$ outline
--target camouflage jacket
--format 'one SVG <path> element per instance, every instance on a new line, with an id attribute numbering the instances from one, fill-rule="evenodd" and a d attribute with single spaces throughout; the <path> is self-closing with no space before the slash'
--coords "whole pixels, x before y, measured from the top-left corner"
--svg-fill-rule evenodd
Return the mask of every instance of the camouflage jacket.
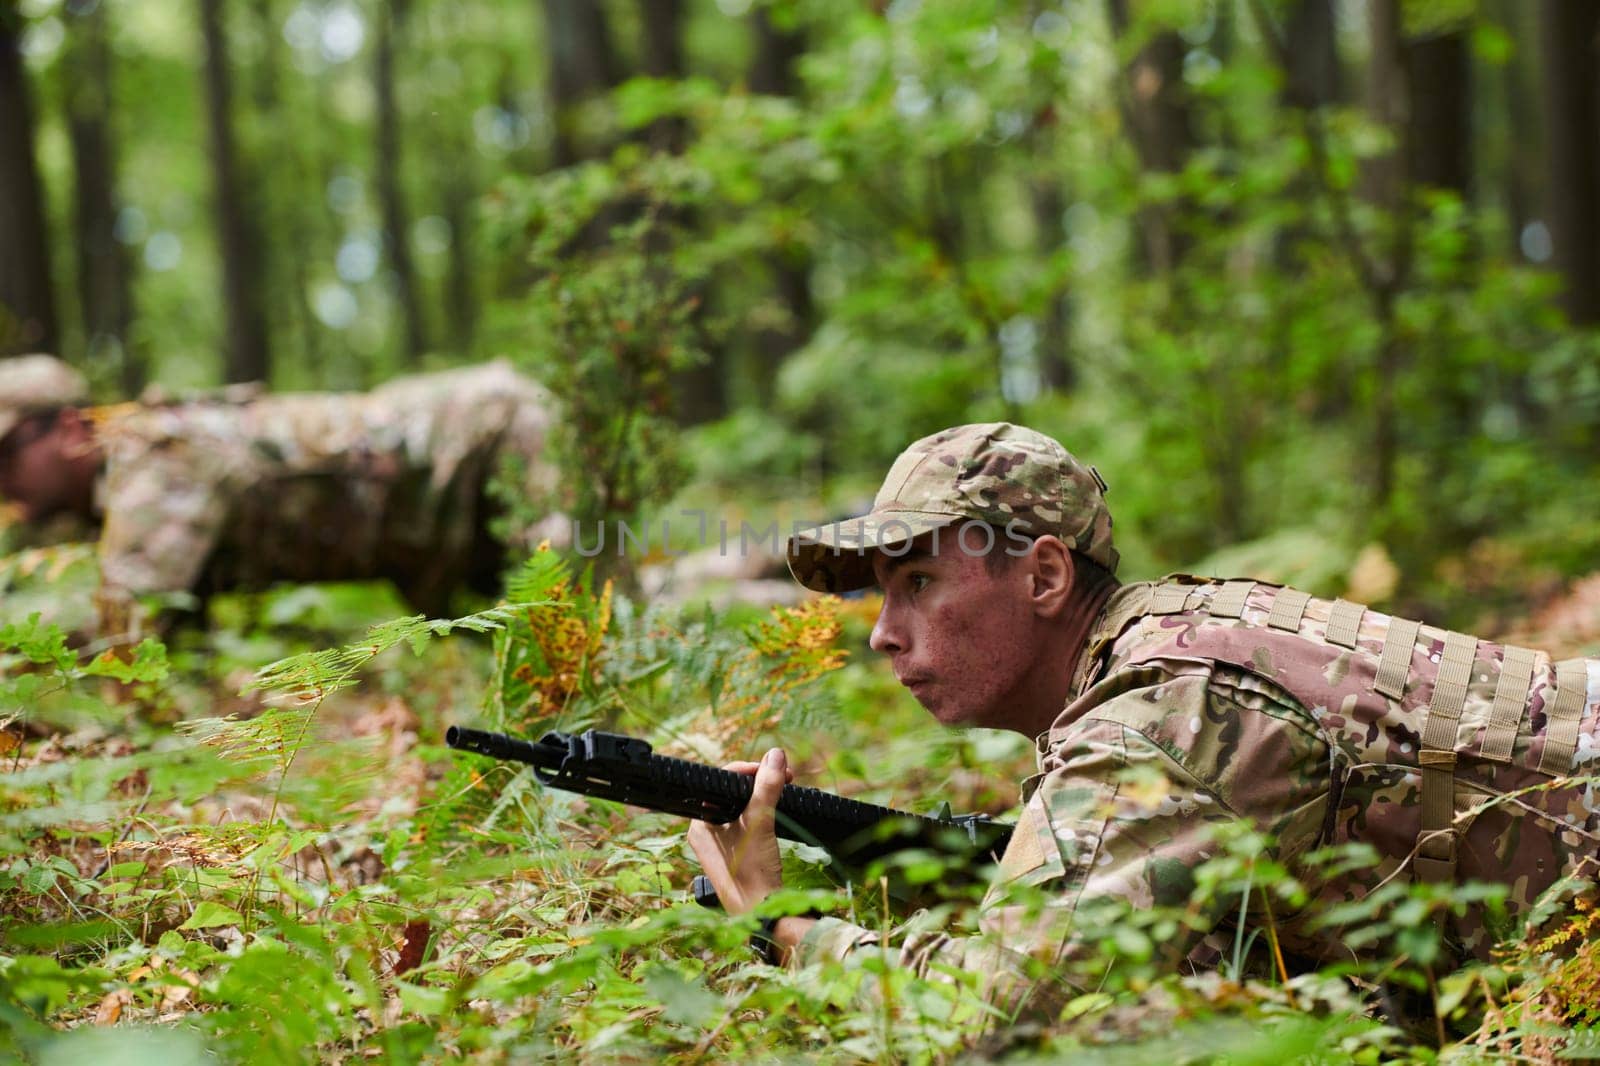
<path id="1" fill-rule="evenodd" d="M 236 403 L 208 401 L 109 409 L 98 429 L 105 454 L 100 545 L 102 633 L 130 634 L 134 595 L 259 587 L 275 580 L 301 581 L 390 577 L 419 610 L 443 611 L 449 592 L 461 582 L 495 578 L 503 554 L 484 532 L 490 507 L 485 484 L 507 464 L 528 493 L 548 485 L 550 471 L 543 454 L 550 404 L 543 391 L 499 362 L 477 367 L 399 379 L 366 394 L 282 394 Z"/>
<path id="2" fill-rule="evenodd" d="M 977 972 L 989 998 L 1011 1011 L 1039 992 L 1025 976 L 1031 969 L 1083 984 L 1069 972 L 1089 933 L 1072 923 L 1073 914 L 1102 901 L 1185 906 L 1194 868 L 1219 851 L 1207 826 L 1241 820 L 1274 835 L 1277 855 L 1324 901 L 1357 900 L 1394 877 L 1493 881 L 1508 886 L 1508 912 L 1518 915 L 1559 878 L 1600 874 L 1600 796 L 1582 778 L 1600 757 L 1600 659 L 1553 662 L 1542 652 L 1495 644 L 1290 589 L 1244 581 L 1216 582 L 1180 577 L 1158 584 L 1123 587 L 1110 600 L 1085 648 L 1069 705 L 1038 743 L 1040 772 L 1026 783 L 1019 824 L 980 912 L 979 937 L 914 932 L 896 952 L 882 946 L 878 933 L 834 918 L 819 921 L 796 952 L 801 961 L 882 951 L 919 972 Z M 1337 929 L 1315 927 L 1312 907 L 1273 915 L 1286 951 L 1313 963 L 1353 957 Z M 1343 842 L 1371 845 L 1379 865 L 1320 878 L 1297 862 L 1313 848 Z M 1446 932 L 1456 950 L 1482 955 L 1493 940 L 1480 912 L 1470 912 Z M 1011 885 L 1039 886 L 1047 895 L 1046 913 L 1006 902 Z M 1203 930 L 1161 946 L 1174 968 L 1196 947 Z M 1233 920 L 1220 900 L 1200 924 L 1218 930 Z"/>

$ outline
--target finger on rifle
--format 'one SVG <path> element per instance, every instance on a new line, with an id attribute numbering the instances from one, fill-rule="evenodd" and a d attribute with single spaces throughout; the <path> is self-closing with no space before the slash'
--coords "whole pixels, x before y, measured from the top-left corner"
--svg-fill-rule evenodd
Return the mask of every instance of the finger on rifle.
<path id="1" fill-rule="evenodd" d="M 779 748 L 772 748 L 765 755 L 756 774 L 749 805 L 746 809 L 746 817 L 765 823 L 773 822 L 773 811 L 777 804 L 788 770 L 786 754 Z"/>
<path id="2" fill-rule="evenodd" d="M 755 775 L 763 763 L 750 761 L 737 761 L 723 765 L 723 769 L 749 776 Z M 793 767 L 785 763 L 785 783 L 792 783 L 795 777 Z"/>

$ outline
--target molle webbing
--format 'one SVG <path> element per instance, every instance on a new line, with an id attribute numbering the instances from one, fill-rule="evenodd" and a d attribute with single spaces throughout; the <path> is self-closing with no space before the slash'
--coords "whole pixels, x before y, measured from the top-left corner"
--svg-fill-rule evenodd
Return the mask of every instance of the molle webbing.
<path id="1" fill-rule="evenodd" d="M 1329 643 L 1349 649 L 1356 648 L 1360 622 L 1366 609 L 1363 605 L 1348 602 L 1338 598 L 1331 609 L 1327 629 L 1327 639 Z"/>
<path id="2" fill-rule="evenodd" d="M 1151 615 L 1169 615 L 1183 613 L 1189 609 L 1190 595 L 1194 590 L 1192 586 L 1176 584 L 1161 584 L 1154 589 L 1148 610 Z"/>
<path id="3" fill-rule="evenodd" d="M 1298 632 L 1306 607 L 1311 598 L 1309 594 L 1299 590 L 1288 588 L 1280 588 L 1276 594 L 1267 621 L 1267 627 L 1293 633 Z"/>
<path id="4" fill-rule="evenodd" d="M 1540 773 L 1561 776 L 1570 773 L 1586 702 L 1587 670 L 1584 660 L 1572 659 L 1556 663 L 1556 691 L 1547 716 L 1545 745 L 1538 769 Z"/>
<path id="5" fill-rule="evenodd" d="M 1537 654 L 1530 649 L 1508 645 L 1504 649 L 1501 671 L 1497 684 L 1491 713 L 1481 750 L 1483 758 L 1498 762 L 1510 762 L 1521 721 L 1528 699 Z"/>
<path id="6" fill-rule="evenodd" d="M 1424 727 L 1419 762 L 1421 769 L 1421 815 L 1416 872 L 1424 881 L 1445 881 L 1453 879 L 1455 866 L 1454 793 L 1455 748 L 1460 717 L 1464 708 L 1478 641 L 1473 637 L 1451 632 L 1446 634 Z"/>
<path id="7" fill-rule="evenodd" d="M 1393 699 L 1401 699 L 1409 675 L 1412 656 L 1421 627 L 1419 622 L 1396 618 L 1391 620 L 1381 655 L 1374 684 L 1374 690 Z"/>
<path id="8" fill-rule="evenodd" d="M 1208 608 L 1209 615 L 1218 618 L 1241 619 L 1249 595 L 1257 583 L 1249 580 L 1231 580 L 1224 583 L 1213 597 Z"/>
<path id="9" fill-rule="evenodd" d="M 1424 749 L 1453 751 L 1456 745 L 1457 727 L 1465 702 L 1477 645 L 1477 638 L 1449 631 L 1445 636 L 1442 654 L 1434 684 L 1433 695 L 1425 722 L 1422 740 Z"/>

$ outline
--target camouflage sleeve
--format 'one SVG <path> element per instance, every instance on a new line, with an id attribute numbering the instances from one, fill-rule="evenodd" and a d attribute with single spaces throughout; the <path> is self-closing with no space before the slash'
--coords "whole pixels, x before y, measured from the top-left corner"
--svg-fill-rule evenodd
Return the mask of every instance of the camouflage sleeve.
<path id="1" fill-rule="evenodd" d="M 195 451 L 174 440 L 162 446 L 137 447 L 125 442 L 109 449 L 103 500 L 104 523 L 98 547 L 102 584 L 97 599 L 102 635 L 137 637 L 133 597 L 144 594 L 192 589 L 215 546 L 229 509 L 223 479 L 211 472 L 211 464 L 191 454 Z"/>
<path id="2" fill-rule="evenodd" d="M 1097 986 L 1100 975 L 1089 970 L 1101 932 L 1087 916 L 1104 906 L 1181 907 L 1189 903 L 1195 867 L 1212 855 L 1214 846 L 1207 826 L 1254 813 L 1255 797 L 1233 794 L 1242 782 L 1217 752 L 1235 749 L 1244 719 L 1274 735 L 1252 738 L 1285 762 L 1276 768 L 1280 779 L 1297 779 L 1289 764 L 1326 758 L 1318 734 L 1288 717 L 1243 715 L 1229 686 L 1211 687 L 1208 676 L 1192 676 L 1129 690 L 1093 708 L 1052 738 L 1056 744 L 1041 764 L 1045 772 L 1030 781 L 1026 802 L 997 878 L 980 910 L 978 935 L 963 936 L 911 927 L 898 950 L 889 950 L 877 932 L 836 919 L 818 921 L 796 953 L 802 964 L 827 957 L 853 961 L 873 951 L 924 976 L 974 974 L 981 994 L 1004 1014 L 1052 1012 L 1076 991 Z M 1153 944 L 1156 963 L 1174 969 L 1204 934 L 1222 918 L 1222 900 L 1194 912 L 1194 928 Z M 1268 799 L 1287 798 L 1304 817 L 1280 824 L 1297 834 L 1318 808 L 1314 790 L 1289 798 L 1263 788 Z"/>

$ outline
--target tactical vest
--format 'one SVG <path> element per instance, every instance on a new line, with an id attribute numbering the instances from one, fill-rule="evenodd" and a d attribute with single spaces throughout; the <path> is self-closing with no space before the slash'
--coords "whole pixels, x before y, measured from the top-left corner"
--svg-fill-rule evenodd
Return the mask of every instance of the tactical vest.
<path id="1" fill-rule="evenodd" d="M 1126 586 L 1114 595 L 1088 641 L 1083 688 L 1124 667 L 1159 659 L 1209 660 L 1228 664 L 1273 683 L 1316 717 L 1338 763 L 1403 775 L 1421 799 L 1357 814 L 1369 835 L 1391 842 L 1394 856 L 1420 880 L 1454 880 L 1463 841 L 1470 832 L 1472 862 L 1462 876 L 1502 881 L 1506 871 L 1483 857 L 1496 856 L 1517 870 L 1535 870 L 1534 881 L 1552 883 L 1577 852 L 1600 864 L 1600 804 L 1592 785 L 1548 786 L 1554 779 L 1600 770 L 1582 765 L 1600 757 L 1595 718 L 1600 714 L 1600 659 L 1552 661 L 1547 653 L 1488 641 L 1387 615 L 1344 600 L 1320 600 L 1298 590 L 1245 580 L 1219 582 L 1179 575 L 1154 584 Z M 1522 819 L 1531 813 L 1544 822 L 1545 834 L 1526 833 Z M 1330 794 L 1330 818 L 1341 797 Z"/>

